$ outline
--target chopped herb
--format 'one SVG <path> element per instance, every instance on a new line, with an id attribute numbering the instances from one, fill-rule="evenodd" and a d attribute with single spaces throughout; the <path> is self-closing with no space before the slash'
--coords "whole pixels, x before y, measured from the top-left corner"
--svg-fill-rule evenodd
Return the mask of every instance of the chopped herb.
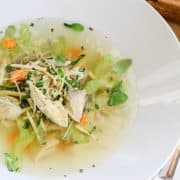
<path id="1" fill-rule="evenodd" d="M 63 64 L 67 61 L 61 56 L 57 56 L 55 59 L 55 61 L 59 63 Z"/>
<path id="2" fill-rule="evenodd" d="M 13 71 L 13 69 L 9 63 L 7 66 L 6 64 L 5 70 L 8 74 L 9 73 Z"/>
<path id="3" fill-rule="evenodd" d="M 29 72 L 27 75 L 26 80 L 29 80 L 31 78 L 32 74 L 32 72 Z"/>
<path id="4" fill-rule="evenodd" d="M 58 69 L 58 76 L 62 78 L 63 76 L 64 78 L 64 73 L 62 69 Z"/>
<path id="5" fill-rule="evenodd" d="M 79 79 L 79 75 L 76 75 L 75 78 L 75 80 L 78 80 Z"/>
<path id="6" fill-rule="evenodd" d="M 81 46 L 81 50 L 85 50 L 84 46 Z"/>
<path id="7" fill-rule="evenodd" d="M 58 73 L 58 69 L 56 68 L 52 68 L 52 67 L 49 69 L 50 71 L 53 75 L 57 75 Z"/>
<path id="8" fill-rule="evenodd" d="M 36 68 L 32 67 L 32 70 L 36 70 Z"/>
<path id="9" fill-rule="evenodd" d="M 52 168 L 48 168 L 51 170 L 52 170 Z"/>
<path id="10" fill-rule="evenodd" d="M 89 108 L 86 108 L 85 111 L 87 112 L 89 112 L 93 109 Z"/>
<path id="11" fill-rule="evenodd" d="M 53 57 L 49 57 L 46 59 L 50 60 L 55 59 Z"/>
<path id="12" fill-rule="evenodd" d="M 79 172 L 82 173 L 85 171 L 82 169 L 80 169 Z"/>
<path id="13" fill-rule="evenodd" d="M 82 24 L 78 23 L 71 23 L 73 24 L 64 23 L 64 26 L 73 30 L 77 32 L 82 32 L 84 30 L 84 26 Z"/>
<path id="14" fill-rule="evenodd" d="M 122 90 L 122 80 L 121 82 L 116 84 L 111 90 L 108 101 L 108 105 L 111 106 L 122 104 L 126 102 L 128 98 L 128 97 Z"/>
<path id="15" fill-rule="evenodd" d="M 58 100 L 59 100 L 59 99 L 61 96 L 62 95 L 58 94 L 52 98 L 53 101 Z"/>
<path id="16" fill-rule="evenodd" d="M 30 124 L 29 120 L 25 120 L 23 127 L 24 129 L 28 129 L 30 125 Z"/>
<path id="17" fill-rule="evenodd" d="M 29 104 L 26 98 L 25 100 L 24 97 L 21 101 L 20 106 L 21 108 L 25 108 L 29 106 Z"/>
<path id="18" fill-rule="evenodd" d="M 37 125 L 38 127 L 41 123 L 41 119 L 40 117 L 37 121 Z"/>
<path id="19" fill-rule="evenodd" d="M 35 86 L 36 84 L 36 87 L 43 87 L 44 83 L 45 82 L 41 80 L 41 81 L 36 82 Z"/>
<path id="20" fill-rule="evenodd" d="M 98 104 L 96 102 L 95 104 L 95 109 L 99 109 L 100 108 Z"/>
<path id="21" fill-rule="evenodd" d="M 91 134 L 96 130 L 96 126 L 92 125 L 93 124 L 90 124 L 86 125 L 85 129 Z"/>
<path id="22" fill-rule="evenodd" d="M 79 72 L 85 72 L 85 68 L 81 68 L 80 67 Z"/>
<path id="23" fill-rule="evenodd" d="M 117 73 L 124 73 L 128 70 L 132 63 L 132 59 L 121 59 L 115 63 L 112 67 L 112 70 Z"/>
<path id="24" fill-rule="evenodd" d="M 54 30 L 54 28 L 51 28 L 51 32 L 55 31 Z"/>
<path id="25" fill-rule="evenodd" d="M 67 175 L 64 175 L 64 177 L 67 177 Z"/>
<path id="26" fill-rule="evenodd" d="M 86 56 L 85 54 L 81 54 L 77 59 L 71 62 L 71 65 L 76 65 L 80 60 Z"/>
<path id="27" fill-rule="evenodd" d="M 91 31 L 95 30 L 91 27 L 89 27 L 89 30 Z"/>
<path id="28" fill-rule="evenodd" d="M 91 166 L 94 168 L 97 166 L 94 164 Z"/>
<path id="29" fill-rule="evenodd" d="M 30 23 L 30 26 L 33 27 L 34 25 L 34 23 Z"/>
<path id="30" fill-rule="evenodd" d="M 70 85 L 74 88 L 78 87 L 79 86 L 79 82 L 77 80 L 73 79 L 68 80 L 66 79 Z"/>

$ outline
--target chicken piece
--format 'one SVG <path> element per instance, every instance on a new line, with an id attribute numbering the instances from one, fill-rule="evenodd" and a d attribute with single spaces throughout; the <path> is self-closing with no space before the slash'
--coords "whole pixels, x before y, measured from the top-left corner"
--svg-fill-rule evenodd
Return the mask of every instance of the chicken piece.
<path id="1" fill-rule="evenodd" d="M 15 100 L 12 99 L 14 98 L 6 97 L 0 97 L 0 120 L 7 120 L 11 121 L 16 120 L 21 113 L 22 113 L 22 109 L 20 108 Z"/>
<path id="2" fill-rule="evenodd" d="M 37 106 L 42 113 L 46 115 L 49 119 L 58 125 L 63 127 L 67 127 L 68 125 L 68 115 L 65 110 L 63 106 L 60 101 L 56 101 L 54 102 L 50 100 L 44 95 L 43 94 L 37 87 L 35 87 L 31 81 L 28 81 L 28 82 L 30 89 L 30 95 L 33 100 L 35 106 Z"/>
<path id="3" fill-rule="evenodd" d="M 70 105 L 69 103 L 71 110 L 69 112 L 70 116 L 72 117 L 74 121 L 79 122 L 80 122 L 81 117 L 83 112 L 84 106 L 85 108 L 86 98 L 86 91 L 84 90 L 72 90 L 68 92 L 68 98 Z"/>

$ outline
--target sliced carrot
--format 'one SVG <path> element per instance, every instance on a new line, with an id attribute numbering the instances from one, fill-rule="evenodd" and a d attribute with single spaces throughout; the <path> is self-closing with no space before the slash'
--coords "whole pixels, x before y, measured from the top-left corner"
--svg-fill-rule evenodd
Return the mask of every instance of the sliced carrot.
<path id="1" fill-rule="evenodd" d="M 59 146 L 61 150 L 65 150 L 70 146 L 70 142 L 66 141 L 68 142 L 59 143 L 61 144 Z"/>
<path id="2" fill-rule="evenodd" d="M 71 48 L 70 51 L 71 55 L 71 59 L 74 60 L 78 58 L 83 52 L 80 48 Z"/>
<path id="3" fill-rule="evenodd" d="M 18 130 L 13 130 L 15 131 L 10 131 L 7 136 L 7 143 L 9 144 L 13 144 L 16 139 L 17 138 L 19 134 Z"/>
<path id="4" fill-rule="evenodd" d="M 8 49 L 15 48 L 17 44 L 16 41 L 16 39 L 12 38 L 4 38 L 2 41 L 2 46 L 4 49 Z"/>
<path id="5" fill-rule="evenodd" d="M 85 125 L 87 121 L 86 113 L 84 111 L 80 120 L 80 124 L 81 126 L 85 126 Z"/>
<path id="6" fill-rule="evenodd" d="M 11 74 L 11 77 L 10 78 L 11 82 L 16 83 L 18 81 L 24 80 L 26 78 L 27 74 L 25 71 L 21 70 L 15 70 L 17 71 L 13 71 Z"/>

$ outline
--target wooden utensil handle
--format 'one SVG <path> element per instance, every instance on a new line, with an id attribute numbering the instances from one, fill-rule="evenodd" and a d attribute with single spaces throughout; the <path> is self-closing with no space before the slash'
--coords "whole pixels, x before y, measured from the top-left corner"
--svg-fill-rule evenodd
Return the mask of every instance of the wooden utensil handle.
<path id="1" fill-rule="evenodd" d="M 165 17 L 166 19 L 177 23 L 180 24 L 180 0 L 145 0 L 148 2 L 155 8 L 159 11 L 161 15 Z"/>

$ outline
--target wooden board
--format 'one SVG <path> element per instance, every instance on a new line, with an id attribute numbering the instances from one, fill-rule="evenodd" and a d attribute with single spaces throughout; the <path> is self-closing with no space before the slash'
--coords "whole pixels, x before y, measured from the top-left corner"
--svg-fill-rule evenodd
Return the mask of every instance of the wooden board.
<path id="1" fill-rule="evenodd" d="M 168 22 L 176 34 L 179 39 L 180 39 L 180 0 L 145 0 L 148 2 L 155 8 L 159 11 L 159 12 Z"/>
<path id="2" fill-rule="evenodd" d="M 170 21 L 168 21 L 169 24 L 174 31 L 179 40 L 180 40 L 180 25 L 172 22 Z"/>

